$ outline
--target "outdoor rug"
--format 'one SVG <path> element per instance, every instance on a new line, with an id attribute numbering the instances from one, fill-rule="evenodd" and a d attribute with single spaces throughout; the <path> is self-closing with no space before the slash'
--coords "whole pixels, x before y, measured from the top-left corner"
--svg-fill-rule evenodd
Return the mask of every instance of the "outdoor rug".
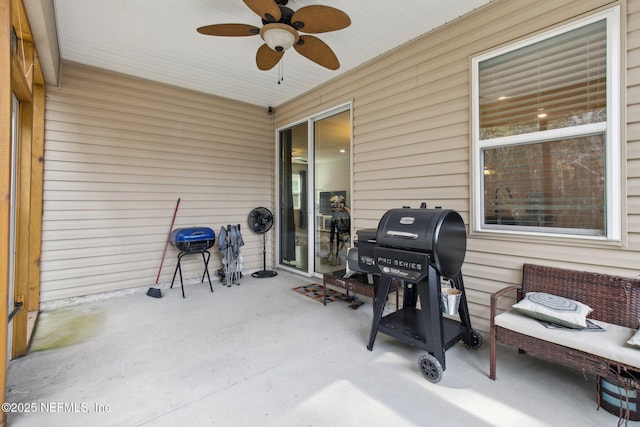
<path id="1" fill-rule="evenodd" d="M 315 284 L 303 285 L 292 289 L 301 294 L 311 298 L 321 303 L 324 303 L 324 290 L 322 284 Z M 338 300 L 347 301 L 347 302 L 352 300 L 352 297 L 348 296 L 344 293 L 336 291 L 327 287 L 327 297 L 326 299 L 327 303 Z"/>

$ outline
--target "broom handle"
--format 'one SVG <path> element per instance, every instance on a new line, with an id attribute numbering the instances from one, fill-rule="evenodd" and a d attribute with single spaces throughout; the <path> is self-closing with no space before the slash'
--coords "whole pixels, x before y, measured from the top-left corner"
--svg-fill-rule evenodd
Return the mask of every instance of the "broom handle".
<path id="1" fill-rule="evenodd" d="M 180 202 L 180 198 L 178 198 L 169 230 L 163 253 L 162 258 L 157 276 L 155 284 L 158 284 L 163 265 L 171 234 L 178 209 Z"/>

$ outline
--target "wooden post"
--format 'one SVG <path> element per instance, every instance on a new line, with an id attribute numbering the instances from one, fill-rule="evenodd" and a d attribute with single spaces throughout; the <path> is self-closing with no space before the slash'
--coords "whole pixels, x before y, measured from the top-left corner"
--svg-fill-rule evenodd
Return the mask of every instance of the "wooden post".
<path id="1" fill-rule="evenodd" d="M 43 83 L 34 84 L 33 99 L 33 124 L 31 158 L 31 180 L 30 221 L 29 236 L 30 240 L 29 249 L 29 268 L 28 279 L 27 310 L 30 314 L 38 312 L 40 301 L 40 262 L 42 227 L 43 199 L 44 142 L 45 102 L 46 93 Z M 32 331 L 29 327 L 28 336 L 28 341 Z M 36 69 L 40 68 L 39 62 Z"/>
<path id="2" fill-rule="evenodd" d="M 6 402 L 6 383 L 8 315 L 7 303 L 8 299 L 9 245 L 11 154 L 11 101 L 12 97 L 11 82 L 11 33 L 12 29 L 11 18 L 11 0 L 0 0 L 0 66 L 0 402 Z M 6 425 L 6 413 L 1 413 L 0 425 Z"/>
<path id="3" fill-rule="evenodd" d="M 30 208 L 31 176 L 31 151 L 33 112 L 32 103 L 21 103 L 20 114 L 18 153 L 18 163 L 16 233 L 16 246 L 14 292 L 13 298 L 9 297 L 9 310 L 13 309 L 11 301 L 23 303 L 23 307 L 13 319 L 12 359 L 26 354 L 28 345 L 27 336 L 27 311 L 26 306 L 28 291 L 29 254 L 30 238 L 29 231 L 31 219 Z"/>

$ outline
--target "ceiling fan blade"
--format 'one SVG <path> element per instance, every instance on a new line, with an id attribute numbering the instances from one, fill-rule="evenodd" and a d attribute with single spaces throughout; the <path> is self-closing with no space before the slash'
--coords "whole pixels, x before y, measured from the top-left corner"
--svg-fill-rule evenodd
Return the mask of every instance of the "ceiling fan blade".
<path id="1" fill-rule="evenodd" d="M 281 17 L 281 11 L 279 7 L 274 0 L 243 0 L 246 5 L 255 13 L 263 19 L 268 22 L 278 22 Z"/>
<path id="2" fill-rule="evenodd" d="M 302 35 L 297 43 L 293 45 L 296 51 L 313 62 L 332 70 L 337 70 L 340 66 L 339 62 L 335 54 L 329 46 L 317 37 L 306 35 Z"/>
<path id="3" fill-rule="evenodd" d="M 197 28 L 198 32 L 205 35 L 220 36 L 249 36 L 258 35 L 260 30 L 259 28 L 251 25 L 243 24 L 215 24 Z"/>
<path id="4" fill-rule="evenodd" d="M 279 52 L 269 48 L 267 44 L 263 44 L 258 50 L 256 56 L 256 64 L 260 70 L 269 70 L 275 66 L 280 60 L 284 54 L 284 50 Z"/>
<path id="5" fill-rule="evenodd" d="M 334 31 L 346 28 L 351 24 L 351 20 L 347 14 L 340 10 L 329 6 L 314 5 L 300 8 L 291 16 L 291 23 L 297 30 L 309 33 L 320 33 Z"/>

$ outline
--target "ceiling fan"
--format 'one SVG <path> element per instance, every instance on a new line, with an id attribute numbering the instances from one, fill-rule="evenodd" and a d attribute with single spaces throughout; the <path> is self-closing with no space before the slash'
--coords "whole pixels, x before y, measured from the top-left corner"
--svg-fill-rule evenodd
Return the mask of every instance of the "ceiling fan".
<path id="1" fill-rule="evenodd" d="M 329 6 L 314 5 L 301 7 L 296 12 L 286 6 L 289 0 L 243 0 L 246 5 L 254 12 L 261 17 L 263 25 L 261 28 L 246 24 L 215 24 L 197 28 L 198 32 L 205 35 L 235 37 L 260 35 L 265 42 L 257 51 L 256 64 L 260 70 L 268 70 L 276 66 L 286 51 L 293 46 L 296 51 L 313 62 L 332 70 L 338 69 L 340 65 L 336 55 L 328 45 L 315 36 L 298 34 L 301 32 L 315 34 L 339 30 L 348 27 L 351 23 L 349 16 L 340 10 Z"/>

